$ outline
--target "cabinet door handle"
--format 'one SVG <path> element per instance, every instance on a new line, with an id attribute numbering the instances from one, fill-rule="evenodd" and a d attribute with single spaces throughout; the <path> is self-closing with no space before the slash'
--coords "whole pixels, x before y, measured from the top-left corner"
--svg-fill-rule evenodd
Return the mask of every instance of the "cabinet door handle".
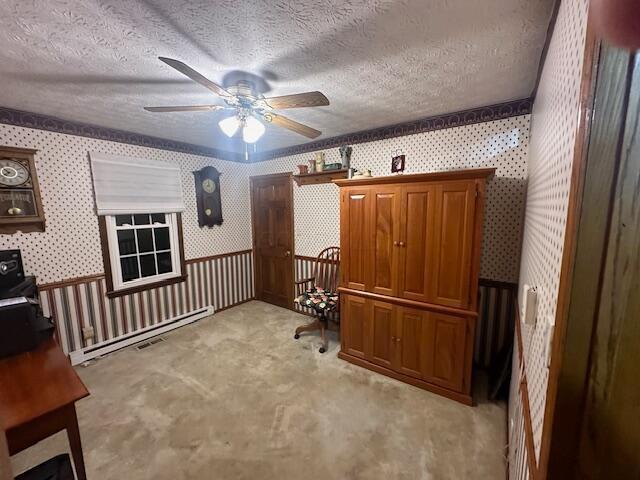
<path id="1" fill-rule="evenodd" d="M 399 242 L 398 241 L 394 241 L 393 244 L 394 246 L 398 246 L 399 244 Z"/>
<path id="2" fill-rule="evenodd" d="M 401 241 L 399 242 L 399 246 L 404 247 L 405 245 L 405 243 Z"/>

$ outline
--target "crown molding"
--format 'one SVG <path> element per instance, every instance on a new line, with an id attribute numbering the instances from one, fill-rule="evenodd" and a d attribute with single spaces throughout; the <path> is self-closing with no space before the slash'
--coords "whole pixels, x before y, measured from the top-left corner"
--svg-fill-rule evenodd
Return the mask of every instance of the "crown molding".
<path id="1" fill-rule="evenodd" d="M 417 120 L 343 135 L 283 148 L 250 155 L 250 162 L 256 162 L 346 145 L 350 145 L 421 133 L 497 120 L 531 113 L 533 101 L 528 98 L 446 114 L 428 117 Z"/>
<path id="2" fill-rule="evenodd" d="M 0 106 L 0 124 L 5 124 L 91 138 L 122 143 L 185 153 L 244 163 L 244 154 L 231 152 L 214 148 L 182 142 L 121 130 L 108 128 L 86 123 L 64 120 L 57 117 L 7 108 Z"/>
<path id="3" fill-rule="evenodd" d="M 533 101 L 529 98 L 440 115 L 428 117 L 413 121 L 337 136 L 293 146 L 248 155 L 250 162 L 257 162 L 330 148 L 374 141 L 497 120 L 531 113 Z M 0 124 L 5 124 L 110 141 L 210 157 L 234 162 L 245 163 L 244 154 L 120 130 L 84 123 L 64 120 L 57 117 L 7 108 L 0 106 Z"/>

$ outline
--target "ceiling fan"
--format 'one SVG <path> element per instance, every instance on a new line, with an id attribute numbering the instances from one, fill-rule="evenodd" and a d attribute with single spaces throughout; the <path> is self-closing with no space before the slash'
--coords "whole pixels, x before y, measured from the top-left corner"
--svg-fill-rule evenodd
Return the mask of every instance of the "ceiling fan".
<path id="1" fill-rule="evenodd" d="M 281 109 L 323 106 L 329 105 L 329 101 L 323 93 L 317 91 L 266 98 L 261 95 L 250 81 L 240 80 L 235 84 L 225 88 L 211 81 L 187 65 L 177 60 L 164 57 L 158 57 L 161 61 L 177 70 L 222 98 L 227 105 L 204 105 L 144 107 L 145 110 L 152 112 L 208 112 L 222 110 L 234 111 L 235 113 L 219 122 L 220 128 L 228 137 L 232 137 L 242 127 L 243 140 L 247 143 L 255 143 L 264 133 L 265 127 L 261 120 L 287 129 L 312 139 L 318 137 L 321 132 L 308 126 L 292 120 L 272 111 Z"/>

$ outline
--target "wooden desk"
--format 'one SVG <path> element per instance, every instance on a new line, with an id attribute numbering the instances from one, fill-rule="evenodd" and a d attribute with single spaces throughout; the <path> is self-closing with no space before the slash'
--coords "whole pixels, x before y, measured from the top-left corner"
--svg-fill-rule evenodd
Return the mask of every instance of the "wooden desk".
<path id="1" fill-rule="evenodd" d="M 35 350 L 0 360 L 0 427 L 6 431 L 10 455 L 15 454 L 66 428 L 78 480 L 87 480 L 75 407 L 75 402 L 89 395 L 88 391 L 55 340 L 51 338 L 43 343 Z"/>

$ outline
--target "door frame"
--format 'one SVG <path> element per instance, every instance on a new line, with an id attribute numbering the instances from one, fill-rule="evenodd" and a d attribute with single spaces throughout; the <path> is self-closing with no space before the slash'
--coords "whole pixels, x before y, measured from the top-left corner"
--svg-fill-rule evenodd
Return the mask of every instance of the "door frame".
<path id="1" fill-rule="evenodd" d="M 616 203 L 626 201 L 630 191 L 621 190 L 621 179 L 625 174 L 625 166 L 630 161 L 623 148 L 625 136 L 633 132 L 633 126 L 628 124 L 628 113 L 638 114 L 629 103 L 630 92 L 634 81 L 637 89 L 639 73 L 634 60 L 634 54 L 608 45 L 587 30 L 587 37 L 593 48 L 593 76 L 590 94 L 591 102 L 582 155 L 577 186 L 572 193 L 576 203 L 569 211 L 573 218 L 567 224 L 567 237 L 559 290 L 558 310 L 549 376 L 549 383 L 537 479 L 571 479 L 585 471 L 597 472 L 597 468 L 610 468 L 584 447 L 594 447 L 606 437 L 600 436 L 606 428 L 602 418 L 590 410 L 591 395 L 598 390 L 595 372 L 605 370 L 604 354 L 597 349 L 598 344 L 615 336 L 608 329 L 613 322 L 614 314 L 609 310 L 603 312 L 602 305 L 613 303 L 625 305 L 625 287 L 640 274 L 630 270 L 625 281 L 610 290 L 609 296 L 603 294 L 611 279 L 606 270 L 612 254 L 622 259 L 628 252 L 616 251 L 611 240 L 621 235 L 622 229 L 613 214 Z M 628 224 L 627 230 L 638 227 Z M 633 175 L 629 168 L 625 175 Z"/>
<path id="2" fill-rule="evenodd" d="M 254 292 L 255 299 L 263 301 L 258 295 L 258 285 L 256 253 L 256 234 L 254 199 L 254 183 L 259 180 L 267 180 L 273 178 L 280 178 L 284 177 L 288 178 L 290 202 L 291 239 L 291 248 L 290 263 L 292 283 L 289 287 L 289 291 L 291 300 L 291 304 L 290 309 L 293 309 L 293 303 L 295 292 L 295 234 L 294 211 L 293 180 L 293 172 L 283 172 L 279 173 L 249 176 L 250 186 L 251 229 L 252 235 L 252 247 L 254 259 L 253 264 Z"/>

